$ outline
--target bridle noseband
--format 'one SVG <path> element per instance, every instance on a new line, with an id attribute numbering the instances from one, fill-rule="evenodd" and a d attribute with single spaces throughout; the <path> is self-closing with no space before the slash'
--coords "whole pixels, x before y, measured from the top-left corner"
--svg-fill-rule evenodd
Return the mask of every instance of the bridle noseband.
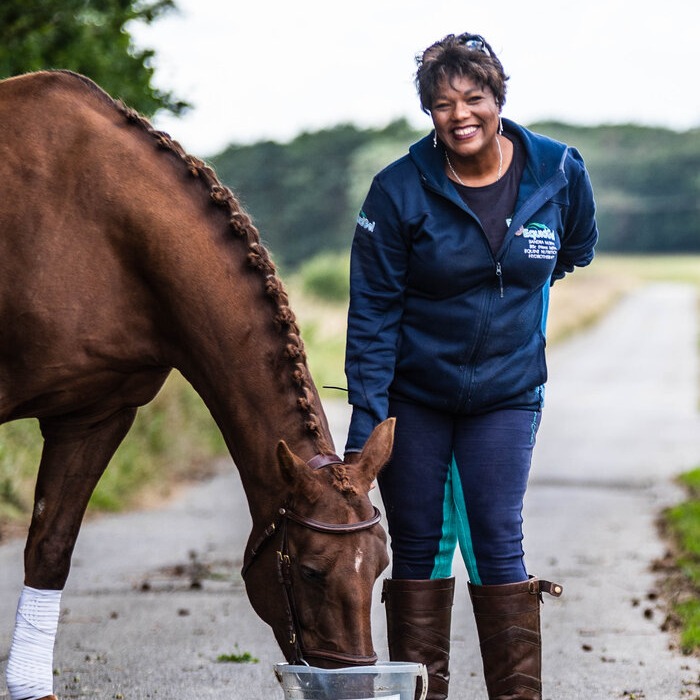
<path id="1" fill-rule="evenodd" d="M 332 651 L 313 649 L 305 649 L 301 637 L 301 629 L 299 624 L 292 583 L 292 560 L 289 554 L 287 526 L 290 521 L 317 532 L 340 535 L 354 533 L 372 528 L 381 521 L 381 512 L 373 505 L 373 517 L 356 523 L 328 523 L 297 514 L 287 504 L 279 508 L 277 516 L 250 548 L 248 559 L 241 570 L 243 579 L 257 559 L 262 549 L 277 532 L 280 536 L 280 547 L 276 550 L 278 579 L 282 587 L 288 622 L 288 641 L 293 649 L 293 663 L 308 665 L 305 656 L 324 659 L 344 665 L 371 665 L 377 662 L 377 655 L 361 656 Z M 335 464 L 343 464 L 342 459 L 336 455 L 317 455 L 306 463 L 312 470 Z"/>

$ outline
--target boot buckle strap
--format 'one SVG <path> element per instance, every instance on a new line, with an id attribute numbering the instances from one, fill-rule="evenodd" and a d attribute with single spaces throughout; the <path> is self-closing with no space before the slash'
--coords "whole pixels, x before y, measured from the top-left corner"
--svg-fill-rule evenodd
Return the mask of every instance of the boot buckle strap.
<path id="1" fill-rule="evenodd" d="M 555 583 L 545 580 L 533 578 L 529 582 L 529 593 L 535 595 L 539 595 L 540 599 L 542 599 L 542 592 L 545 592 L 555 597 L 560 597 L 563 592 L 563 588 L 561 584 Z"/>

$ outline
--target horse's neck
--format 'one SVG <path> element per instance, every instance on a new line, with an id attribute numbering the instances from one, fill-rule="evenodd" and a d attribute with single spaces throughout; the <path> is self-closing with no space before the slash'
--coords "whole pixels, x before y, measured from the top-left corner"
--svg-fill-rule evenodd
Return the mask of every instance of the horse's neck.
<path id="1" fill-rule="evenodd" d="M 174 317 L 171 321 L 175 327 L 172 362 L 194 386 L 216 420 L 239 470 L 250 501 L 259 501 L 260 493 L 275 494 L 284 490 L 276 463 L 276 446 L 283 439 L 301 459 L 308 460 L 317 453 L 333 451 L 333 444 L 323 410 L 303 355 L 296 355 L 303 349 L 290 310 L 266 293 L 270 280 L 236 260 L 235 241 L 227 241 L 213 258 L 198 262 L 189 270 L 171 272 L 171 293 L 177 296 L 169 303 Z"/>

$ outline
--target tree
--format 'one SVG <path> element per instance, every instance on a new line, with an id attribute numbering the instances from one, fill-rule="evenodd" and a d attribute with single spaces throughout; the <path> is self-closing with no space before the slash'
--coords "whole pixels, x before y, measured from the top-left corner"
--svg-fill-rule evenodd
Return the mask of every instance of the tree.
<path id="1" fill-rule="evenodd" d="M 323 251 L 343 251 L 349 246 L 358 212 L 373 173 L 368 171 L 367 162 L 378 169 L 407 149 L 416 136 L 405 121 L 399 120 L 381 130 L 361 129 L 347 123 L 312 133 L 302 133 L 286 145 L 267 141 L 251 145 L 232 145 L 211 160 L 222 180 L 231 187 L 254 219 L 264 241 L 273 254 L 276 262 L 293 269 Z M 385 159 L 367 158 L 366 148 L 378 148 Z M 352 181 L 362 175 L 359 189 Z M 392 155 L 391 159 L 386 153 L 388 144 Z M 361 155 L 361 163 L 356 162 Z"/>
<path id="2" fill-rule="evenodd" d="M 160 91 L 151 84 L 154 72 L 152 61 L 154 50 L 135 48 L 127 28 L 128 23 L 135 21 L 150 23 L 175 7 L 175 0 L 3 0 L 0 4 L 0 77 L 7 77 L 31 71 L 55 68 L 69 69 L 87 75 L 115 97 L 120 98 L 130 106 L 149 116 L 162 109 L 178 114 L 183 113 L 190 105 L 167 92 Z"/>

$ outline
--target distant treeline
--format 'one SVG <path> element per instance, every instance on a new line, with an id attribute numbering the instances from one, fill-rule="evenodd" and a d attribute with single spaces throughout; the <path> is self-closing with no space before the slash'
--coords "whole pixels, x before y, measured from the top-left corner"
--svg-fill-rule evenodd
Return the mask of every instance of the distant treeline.
<path id="1" fill-rule="evenodd" d="M 401 119 L 382 129 L 359 129 L 351 125 L 300 135 L 288 144 L 264 142 L 243 146 L 233 145 L 211 160 L 222 180 L 233 189 L 254 220 L 276 261 L 289 271 L 320 253 L 349 249 L 356 217 L 373 175 L 384 166 L 407 151 L 408 146 L 423 136 Z M 529 125 L 534 130 L 577 147 L 585 159 L 595 190 L 601 236 L 598 250 L 628 253 L 663 253 L 700 252 L 700 128 L 681 133 L 669 130 L 631 125 L 581 127 L 551 122 Z"/>

